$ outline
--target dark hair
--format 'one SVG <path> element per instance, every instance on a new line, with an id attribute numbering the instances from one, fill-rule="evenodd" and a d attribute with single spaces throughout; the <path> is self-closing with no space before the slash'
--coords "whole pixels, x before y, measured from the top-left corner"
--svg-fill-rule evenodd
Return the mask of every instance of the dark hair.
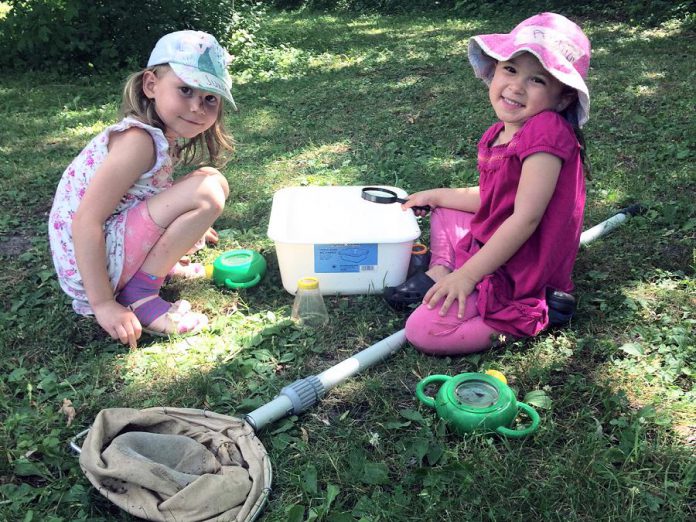
<path id="1" fill-rule="evenodd" d="M 584 134 L 578 125 L 577 114 L 577 106 L 579 102 L 576 94 L 576 98 L 570 105 L 560 112 L 560 115 L 570 123 L 580 146 L 580 157 L 585 175 L 588 180 L 592 180 L 591 171 L 591 165 L 587 153 L 587 147 Z M 570 87 L 564 86 L 565 93 L 569 90 L 576 91 Z"/>

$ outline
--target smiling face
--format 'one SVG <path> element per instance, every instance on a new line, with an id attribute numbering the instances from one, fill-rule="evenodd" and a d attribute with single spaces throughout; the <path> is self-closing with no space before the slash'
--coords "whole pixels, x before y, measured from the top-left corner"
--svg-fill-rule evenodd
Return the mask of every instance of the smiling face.
<path id="1" fill-rule="evenodd" d="M 145 71 L 143 78 L 143 91 L 146 96 L 154 101 L 155 109 L 159 117 L 165 125 L 165 135 L 169 138 L 175 138 L 180 137 L 190 139 L 209 129 L 216 121 L 221 105 L 221 99 L 219 95 L 190 87 L 181 80 L 176 75 L 171 69 L 167 68 L 166 71 L 156 74 L 152 71 Z"/>
<path id="2" fill-rule="evenodd" d="M 505 123 L 505 133 L 510 135 L 519 129 L 528 119 L 545 110 L 551 110 L 559 112 L 566 108 L 572 100 L 573 93 L 564 91 L 564 85 L 546 71 L 537 58 L 531 54 L 525 52 L 506 61 L 498 62 L 489 88 L 489 98 L 498 118 Z"/>

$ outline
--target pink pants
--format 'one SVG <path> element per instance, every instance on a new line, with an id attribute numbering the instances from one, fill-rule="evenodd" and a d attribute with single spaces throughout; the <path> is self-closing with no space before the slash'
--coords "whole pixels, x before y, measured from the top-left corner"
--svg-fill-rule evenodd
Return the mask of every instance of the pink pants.
<path id="1" fill-rule="evenodd" d="M 405 326 L 407 339 L 420 351 L 434 355 L 450 355 L 470 353 L 488 349 L 494 344 L 500 333 L 484 323 L 478 312 L 476 304 L 479 292 L 475 291 L 466 300 L 465 313 L 462 319 L 457 318 L 457 304 L 453 304 L 443 318 L 439 316 L 440 304 L 431 309 L 422 304 L 410 315 Z M 431 236 L 430 240 L 431 258 L 430 266 L 441 265 L 453 270 L 459 267 L 455 267 L 455 247 L 470 231 L 470 224 L 473 214 L 466 212 L 444 208 L 437 208 L 431 214 Z"/>

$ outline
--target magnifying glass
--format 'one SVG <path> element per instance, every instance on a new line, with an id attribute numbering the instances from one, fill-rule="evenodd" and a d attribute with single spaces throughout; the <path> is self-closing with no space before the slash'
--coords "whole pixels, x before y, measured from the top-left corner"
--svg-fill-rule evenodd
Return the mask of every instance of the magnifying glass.
<path id="1" fill-rule="evenodd" d="M 385 188 L 377 187 L 364 187 L 361 192 L 362 198 L 370 202 L 383 204 L 400 203 L 407 203 L 406 199 L 397 196 L 396 192 Z M 424 211 L 429 212 L 431 209 L 429 205 L 417 206 L 410 207 L 415 211 Z"/>

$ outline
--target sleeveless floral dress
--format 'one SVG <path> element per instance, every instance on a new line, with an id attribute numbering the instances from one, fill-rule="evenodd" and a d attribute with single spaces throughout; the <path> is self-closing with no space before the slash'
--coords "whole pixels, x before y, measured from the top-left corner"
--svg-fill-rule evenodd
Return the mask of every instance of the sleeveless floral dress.
<path id="1" fill-rule="evenodd" d="M 92 314 L 75 258 L 72 234 L 72 220 L 92 178 L 108 154 L 108 146 L 111 135 L 135 127 L 144 128 L 151 136 L 155 146 L 156 160 L 152 169 L 142 174 L 123 196 L 114 212 L 104 224 L 106 247 L 107 269 L 112 288 L 116 288 L 120 278 L 124 262 L 124 244 L 126 212 L 139 203 L 152 197 L 172 185 L 172 163 L 169 152 L 169 145 L 162 131 L 132 118 L 125 118 L 120 122 L 107 128 L 94 138 L 90 142 L 70 164 L 60 179 L 49 216 L 48 228 L 51 253 L 61 288 L 73 299 L 72 305 L 76 312 L 83 315 Z"/>

